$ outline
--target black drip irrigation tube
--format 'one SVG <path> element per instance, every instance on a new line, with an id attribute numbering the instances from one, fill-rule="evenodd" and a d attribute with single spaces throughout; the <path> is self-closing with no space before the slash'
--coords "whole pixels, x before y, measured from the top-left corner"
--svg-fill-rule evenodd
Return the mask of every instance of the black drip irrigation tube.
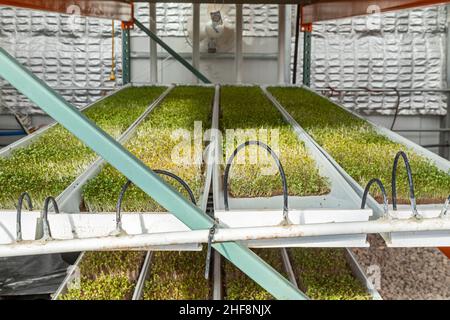
<path id="1" fill-rule="evenodd" d="M 393 210 L 396 211 L 398 210 L 397 205 L 397 175 L 398 163 L 401 157 L 404 161 L 407 174 L 409 189 L 409 193 L 411 208 L 412 212 L 416 218 L 422 218 L 417 209 L 417 202 L 415 196 L 415 191 L 412 172 L 408 157 L 405 152 L 399 151 L 395 157 L 392 172 L 392 178 L 391 182 L 392 188 L 392 196 Z M 373 184 L 377 184 L 382 192 L 383 198 L 383 209 L 386 217 L 390 216 L 389 215 L 388 198 L 386 190 L 383 184 L 380 179 L 376 178 L 370 180 L 365 189 L 363 195 L 361 209 L 365 208 L 368 196 L 371 188 Z"/>
<path id="2" fill-rule="evenodd" d="M 55 213 L 59 213 L 59 208 L 56 201 L 54 197 L 50 196 L 45 199 L 44 203 L 44 207 L 42 213 L 42 224 L 43 235 L 42 240 L 51 240 L 52 238 L 50 227 L 48 219 L 48 214 L 50 202 L 52 203 Z"/>
<path id="3" fill-rule="evenodd" d="M 409 188 L 409 192 L 411 207 L 413 213 L 418 219 L 421 215 L 418 213 L 415 195 L 414 185 L 411 167 L 407 156 L 405 152 L 401 151 L 397 153 L 395 158 L 392 173 L 392 196 L 393 210 L 397 212 L 397 173 L 398 163 L 401 157 L 404 161 L 407 173 Z"/>
<path id="4" fill-rule="evenodd" d="M 266 149 L 273 158 L 278 168 L 282 180 L 283 190 L 283 217 L 286 223 L 288 220 L 288 188 L 286 176 L 284 170 L 280 161 L 278 157 L 272 149 L 267 145 L 259 141 L 247 141 L 236 149 L 228 160 L 224 174 L 223 182 L 224 194 L 224 200 L 225 210 L 229 211 L 228 185 L 228 183 L 230 170 L 234 159 L 238 153 L 240 151 L 244 148 L 251 145 L 255 145 L 260 147 Z"/>
<path id="5" fill-rule="evenodd" d="M 128 180 L 123 186 L 119 195 L 118 201 L 116 205 L 116 233 L 123 233 L 122 226 L 122 216 L 121 209 L 124 196 L 127 190 L 133 182 Z M 153 172 L 160 175 L 164 175 L 174 179 L 182 185 L 189 195 L 191 202 L 196 206 L 196 200 L 194 194 L 189 186 L 183 179 L 176 175 L 170 172 L 163 170 L 153 170 Z"/>
<path id="6" fill-rule="evenodd" d="M 19 242 L 23 240 L 22 237 L 21 216 L 22 215 L 23 201 L 26 199 L 29 211 L 33 211 L 33 207 L 31 198 L 27 192 L 23 192 L 19 197 L 18 201 L 17 210 L 16 231 L 16 241 Z"/>
<path id="7" fill-rule="evenodd" d="M 391 90 L 396 93 L 397 99 L 395 109 L 394 118 L 393 116 L 393 121 L 390 128 L 391 132 L 393 130 L 397 121 L 398 116 L 400 109 L 400 104 L 401 96 L 399 90 L 396 88 L 388 88 Z M 365 90 L 370 93 L 380 93 L 378 91 L 368 87 L 359 87 L 363 90 Z"/>
<path id="8" fill-rule="evenodd" d="M 388 217 L 389 214 L 388 199 L 387 193 L 385 188 L 383 184 L 380 179 L 374 178 L 367 185 L 364 191 L 362 202 L 361 209 L 365 209 L 366 204 L 369 193 L 372 186 L 372 185 L 376 183 L 379 187 L 382 193 L 383 197 L 383 207 L 385 216 Z"/>
<path id="9" fill-rule="evenodd" d="M 395 111 L 392 124 L 391 123 L 390 130 L 392 131 L 394 130 L 395 124 L 396 124 L 400 109 L 401 96 L 400 91 L 396 88 L 390 88 L 386 90 L 390 90 L 396 93 L 397 99 L 395 107 Z M 359 87 L 360 90 L 363 90 L 367 92 L 377 94 L 375 93 L 380 93 L 382 94 L 389 91 L 378 91 L 374 89 L 367 87 Z M 332 87 L 328 85 L 328 91 L 329 89 L 331 93 L 330 97 L 334 95 L 334 93 L 338 93 L 338 91 Z M 348 92 L 348 90 L 343 90 L 340 92 Z"/>

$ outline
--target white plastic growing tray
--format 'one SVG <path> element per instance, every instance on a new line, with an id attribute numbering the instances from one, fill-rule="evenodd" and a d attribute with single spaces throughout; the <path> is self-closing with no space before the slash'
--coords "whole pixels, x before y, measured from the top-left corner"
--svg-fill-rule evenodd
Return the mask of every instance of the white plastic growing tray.
<path id="1" fill-rule="evenodd" d="M 61 212 L 79 213 L 82 200 L 82 192 L 83 188 L 88 182 L 96 177 L 107 163 L 101 157 L 95 162 L 67 188 L 57 199 Z M 146 218 L 140 222 L 148 221 L 154 224 L 151 228 L 141 223 L 141 230 L 148 231 L 139 233 L 164 232 L 188 231 L 189 229 L 170 213 L 160 212 L 146 212 L 140 215 Z M 129 129 L 119 140 L 120 144 L 125 144 L 133 135 L 139 125 L 149 116 L 151 116 L 151 112 L 167 97 L 174 86 L 171 86 L 165 91 Z M 208 198 L 212 167 L 208 166 L 206 169 L 203 190 L 200 201 L 199 206 L 203 212 L 205 212 Z M 162 250 L 171 249 L 171 250 L 196 251 L 201 250 L 201 245 L 197 244 L 189 244 L 187 245 L 178 245 L 167 248 L 161 247 Z M 108 215 L 115 220 L 115 213 L 104 213 Z M 95 216 L 100 215 L 97 213 L 91 214 L 87 213 L 81 213 L 84 215 Z M 152 248 L 153 251 L 159 248 Z M 93 221 L 98 218 L 93 217 Z"/>
<path id="2" fill-rule="evenodd" d="M 424 148 L 392 131 L 378 125 L 351 111 L 340 104 L 323 95 L 318 93 L 307 87 L 301 86 L 296 87 L 305 89 L 329 101 L 349 113 L 360 119 L 365 121 L 371 125 L 376 132 L 386 137 L 392 141 L 400 144 L 429 160 L 439 169 L 450 174 L 450 161 L 447 160 Z M 443 247 L 450 246 L 450 232 L 446 231 L 431 231 L 429 232 L 410 232 L 382 234 L 387 246 L 392 247 Z M 364 187 L 359 185 L 317 142 L 302 129 L 305 134 L 305 139 L 309 139 L 324 156 L 336 169 L 361 198 L 364 192 Z M 427 205 L 417 205 L 418 210 L 424 219 L 439 217 L 444 203 L 438 203 Z M 394 218 L 405 219 L 409 219 L 413 218 L 413 214 L 409 205 L 398 205 L 398 211 L 393 211 L 390 206 L 390 215 Z M 367 201 L 367 205 L 374 210 L 374 218 L 378 218 L 382 217 L 384 213 L 383 208 L 374 198 L 369 195 Z M 301 128 L 299 124 L 289 115 L 290 122 Z M 287 114 L 287 112 L 280 104 L 280 108 Z M 386 165 L 391 166 L 392 162 L 388 161 Z"/>
<path id="3" fill-rule="evenodd" d="M 360 210 L 361 198 L 311 141 L 299 126 L 292 125 L 292 128 L 300 141 L 303 141 L 309 154 L 315 161 L 321 175 L 329 179 L 331 192 L 323 196 L 289 197 L 289 220 L 294 224 L 328 223 L 337 222 L 367 222 L 372 215 L 372 209 Z M 213 173 L 213 183 L 215 215 L 220 222 L 231 228 L 257 226 L 273 226 L 283 223 L 283 197 L 279 196 L 268 198 L 229 198 L 229 205 L 230 211 L 225 211 L 223 191 L 223 171 L 220 164 L 220 160 L 216 159 Z M 250 247 L 367 247 L 366 235 L 341 235 L 337 236 L 251 241 L 247 242 Z M 270 101 L 274 104 L 274 108 L 278 108 L 278 103 L 263 89 Z M 221 150 L 217 138 L 214 142 L 216 150 Z M 281 112 L 285 120 L 289 123 L 287 115 Z M 216 158 L 218 158 L 220 153 L 215 153 Z"/>
<path id="4" fill-rule="evenodd" d="M 173 215 L 169 213 L 122 213 L 122 226 L 125 232 L 130 235 L 172 232 L 189 231 L 191 230 Z M 94 214 L 83 213 L 69 215 L 70 222 L 59 217 L 59 226 L 65 225 L 65 233 L 58 236 L 60 237 L 68 234 L 71 226 L 75 223 L 79 221 L 80 226 L 89 226 L 90 230 L 86 230 L 85 234 L 91 237 L 95 234 L 106 236 L 111 234 L 116 228 L 116 219 L 114 213 L 98 213 Z M 61 202 L 61 209 L 79 212 L 80 204 L 82 200 L 82 192 L 83 186 L 98 175 L 106 163 L 103 159 L 99 159 L 78 178 L 59 198 Z M 132 299 L 135 300 L 141 300 L 145 282 L 151 269 L 151 262 L 153 251 L 200 251 L 203 247 L 199 244 L 185 244 L 183 245 L 160 246 L 145 249 L 149 250 L 140 269 L 141 271 L 136 283 Z M 204 213 L 206 211 L 212 176 L 212 166 L 210 160 L 212 156 L 212 148 L 207 147 L 206 158 L 205 180 L 199 206 Z M 82 261 L 84 253 L 82 253 L 53 297 L 56 301 L 61 295 L 66 293 L 71 284 L 75 279 L 75 273 L 79 265 Z M 160 104 L 173 88 L 172 85 L 163 95 L 158 98 L 141 118 L 139 122 L 127 133 L 125 138 L 119 141 L 123 144 L 131 138 L 137 127 L 150 113 L 155 108 Z M 217 106 L 219 90 L 216 88 L 213 107 L 213 119 L 217 117 L 218 110 Z M 49 223 L 51 219 L 58 219 L 57 215 L 49 215 Z M 140 251 L 145 250 L 141 248 Z"/>

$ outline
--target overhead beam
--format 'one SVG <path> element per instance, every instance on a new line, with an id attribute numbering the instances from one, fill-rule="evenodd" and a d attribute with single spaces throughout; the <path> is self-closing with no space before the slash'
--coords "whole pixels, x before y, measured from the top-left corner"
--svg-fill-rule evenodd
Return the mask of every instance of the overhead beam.
<path id="1" fill-rule="evenodd" d="M 130 21 L 132 18 L 132 1 L 128 0 L 100 0 L 96 1 L 76 0 L 54 0 L 50 1 L 46 0 L 0 0 L 0 5 L 29 9 L 77 15 L 111 19 L 123 21 Z"/>

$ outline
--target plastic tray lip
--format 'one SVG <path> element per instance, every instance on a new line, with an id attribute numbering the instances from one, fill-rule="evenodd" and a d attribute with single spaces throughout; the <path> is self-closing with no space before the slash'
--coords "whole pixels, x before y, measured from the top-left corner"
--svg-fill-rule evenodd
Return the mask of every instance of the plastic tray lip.
<path id="1" fill-rule="evenodd" d="M 0 150 L 0 157 L 9 157 L 13 151 L 18 149 L 27 147 L 46 132 L 50 129 L 58 125 L 58 124 L 54 119 L 51 123 L 39 129 L 31 134 L 26 136 L 11 144 L 1 149 Z M 79 109 L 81 111 L 85 111 L 87 110 L 96 104 L 103 101 L 128 88 L 133 86 L 129 84 L 116 89 L 107 95 Z"/>

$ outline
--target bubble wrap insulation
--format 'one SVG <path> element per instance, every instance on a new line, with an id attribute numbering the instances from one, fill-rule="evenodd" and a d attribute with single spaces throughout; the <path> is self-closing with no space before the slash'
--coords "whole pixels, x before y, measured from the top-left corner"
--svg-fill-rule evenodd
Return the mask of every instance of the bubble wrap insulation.
<path id="1" fill-rule="evenodd" d="M 444 6 L 424 9 L 384 14 L 380 17 L 360 17 L 322 23 L 314 25 L 313 44 L 312 84 L 315 88 L 332 87 L 419 88 L 446 88 L 445 70 L 446 26 L 446 10 Z M 116 23 L 116 49 L 117 79 L 114 83 L 108 80 L 111 69 L 111 21 L 91 18 L 74 18 L 61 15 L 0 7 L 0 46 L 6 49 L 51 86 L 55 88 L 70 102 L 80 106 L 93 101 L 106 93 L 105 89 L 121 85 L 121 50 L 120 29 Z M 277 5 L 244 5 L 244 36 L 277 37 Z M 191 3 L 162 3 L 157 6 L 158 33 L 162 36 L 183 37 L 187 35 L 184 27 L 191 13 Z M 421 115 L 443 115 L 446 111 L 446 98 L 443 94 L 429 93 L 418 93 L 401 95 L 401 114 Z M 395 94 L 375 95 L 360 93 L 343 95 L 338 99 L 348 107 L 367 114 L 393 114 L 396 103 Z M 7 106 L 25 113 L 41 113 L 41 111 L 3 82 L 0 82 L 0 112 L 7 113 Z M 145 24 L 149 23 L 148 4 L 139 3 L 136 7 L 136 16 Z M 145 36 L 140 30 L 133 30 L 132 37 Z M 302 41 L 299 42 L 300 58 L 302 57 Z M 301 58 L 298 71 L 301 80 Z"/>
<path id="2" fill-rule="evenodd" d="M 115 86 L 121 86 L 121 36 L 120 24 L 116 22 L 115 34 L 116 70 L 116 81 L 110 81 L 112 58 L 112 22 L 107 20 L 61 15 L 36 11 L 0 7 L 0 46 L 5 49 L 49 85 L 57 90 L 70 102 L 78 106 L 82 106 L 99 98 L 104 95 Z M 40 109 L 36 107 L 4 81 L 0 79 L 0 104 L 2 113 L 8 113 L 6 107 L 12 108 L 21 113 L 30 114 L 43 113 Z"/>
<path id="3" fill-rule="evenodd" d="M 322 23 L 314 25 L 312 45 L 312 73 L 311 78 L 312 86 L 318 88 L 330 87 L 341 88 L 351 87 L 390 88 L 426 88 L 439 89 L 447 87 L 446 77 L 447 11 L 444 6 L 435 7 L 383 14 L 378 16 L 360 17 Z M 348 107 L 361 113 L 389 115 L 394 114 L 398 99 L 396 93 L 380 94 L 368 94 L 363 92 L 355 94 L 348 93 L 340 96 L 338 100 Z M 401 93 L 400 115 L 446 115 L 446 95 L 441 93 Z"/>

